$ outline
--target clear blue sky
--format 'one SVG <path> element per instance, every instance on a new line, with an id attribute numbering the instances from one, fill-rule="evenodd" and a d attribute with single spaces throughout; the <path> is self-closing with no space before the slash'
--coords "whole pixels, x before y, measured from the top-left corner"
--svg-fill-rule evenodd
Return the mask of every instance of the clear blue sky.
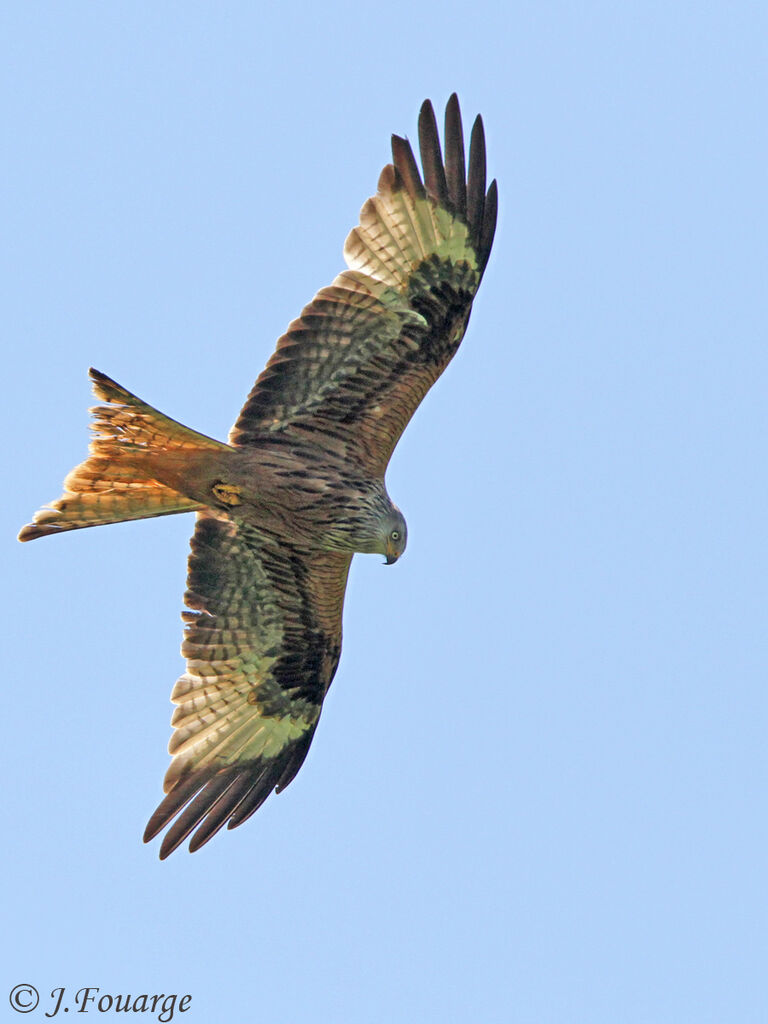
<path id="1" fill-rule="evenodd" d="M 98 986 L 102 993 L 191 993 L 187 1024 L 246 1021 L 292 1024 L 457 1022 L 513 1024 L 754 1024 L 768 1020 L 766 592 L 766 100 L 768 16 L 761 3 L 328 3 L 5 3 L 0 13 L 2 130 L 4 438 L 4 940 L 0 1020 L 17 1020 L 4 993 L 19 982 L 37 985 L 44 1001 L 26 1020 L 42 1020 L 52 988 Z M 461 352 L 417 414 L 391 462 L 387 485 L 410 522 L 408 555 L 386 571 L 375 556 L 355 559 L 345 613 L 345 652 L 310 756 L 295 782 L 244 827 L 163 863 L 139 839 L 167 766 L 171 686 L 182 669 L 179 622 L 191 517 L 91 530 L 20 546 L 14 536 L 86 452 L 89 364 L 100 368 L 178 420 L 223 438 L 280 332 L 342 267 L 341 245 L 388 157 L 390 132 L 415 134 L 419 104 L 429 95 L 439 109 L 457 89 L 467 121 L 481 110 L 501 203 L 496 244 Z"/>

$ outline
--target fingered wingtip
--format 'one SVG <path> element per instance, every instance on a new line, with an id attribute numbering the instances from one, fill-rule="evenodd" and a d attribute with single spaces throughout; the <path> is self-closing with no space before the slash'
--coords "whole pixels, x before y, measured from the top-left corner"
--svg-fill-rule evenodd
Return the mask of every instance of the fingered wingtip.
<path id="1" fill-rule="evenodd" d="M 426 194 L 414 156 L 409 141 L 393 133 L 391 141 L 392 145 L 393 162 L 399 176 L 405 187 L 413 197 L 424 198 Z"/>
<path id="2" fill-rule="evenodd" d="M 453 212 L 453 205 L 447 183 L 437 124 L 434 111 L 430 101 L 426 99 L 422 105 L 418 121 L 419 145 L 426 189 L 432 199 Z"/>

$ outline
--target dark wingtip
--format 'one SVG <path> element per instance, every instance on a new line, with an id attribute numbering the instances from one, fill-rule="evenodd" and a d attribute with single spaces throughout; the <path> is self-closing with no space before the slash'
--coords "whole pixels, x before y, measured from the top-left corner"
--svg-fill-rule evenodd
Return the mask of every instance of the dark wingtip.
<path id="1" fill-rule="evenodd" d="M 215 813 L 220 800 L 235 783 L 238 776 L 231 771 L 226 771 L 209 779 L 170 826 L 161 844 L 160 859 L 164 859 L 178 848 L 184 841 L 210 814 Z"/>
<path id="2" fill-rule="evenodd" d="M 415 198 L 424 198 L 426 194 L 410 144 L 406 139 L 396 135 L 392 135 L 391 143 L 394 165 L 407 191 Z"/>
<path id="3" fill-rule="evenodd" d="M 477 114 L 470 135 L 468 167 L 465 158 L 463 127 L 458 96 L 454 91 L 446 102 L 445 117 L 444 158 L 432 103 L 428 98 L 421 105 L 418 122 L 419 146 L 424 182 L 408 139 L 392 134 L 393 173 L 384 168 L 389 176 L 380 180 L 386 187 L 403 188 L 416 200 L 427 196 L 467 224 L 470 241 L 477 254 L 479 270 L 483 272 L 489 256 L 495 230 L 498 204 L 497 187 L 494 179 L 486 194 L 486 147 L 482 115 Z"/>
<path id="4" fill-rule="evenodd" d="M 425 100 L 420 111 L 418 123 L 419 144 L 425 183 L 428 194 L 435 200 L 448 209 L 452 211 L 452 204 L 447 185 L 436 120 L 432 105 L 429 100 Z"/>
<path id="5" fill-rule="evenodd" d="M 487 263 L 494 237 L 498 206 L 497 186 L 495 179 L 486 192 L 486 146 L 483 120 L 481 114 L 476 117 L 471 130 L 468 167 L 465 162 L 464 138 L 460 106 L 457 94 L 453 91 L 447 102 L 445 112 L 444 161 L 441 153 L 439 136 L 432 104 L 426 99 L 422 105 L 419 116 L 419 140 L 426 193 L 467 224 L 470 239 L 478 257 L 478 263 L 481 274 Z M 410 167 L 408 153 L 412 159 L 410 147 L 403 139 L 397 142 L 408 149 L 395 164 L 412 178 L 419 173 Z M 406 181 L 406 187 L 415 195 L 417 190 Z"/>
<path id="6" fill-rule="evenodd" d="M 483 221 L 486 190 L 486 159 L 484 129 L 482 117 L 478 114 L 473 125 L 470 140 L 470 148 L 467 190 L 467 221 L 471 237 L 477 250 L 479 245 Z"/>
<path id="7" fill-rule="evenodd" d="M 148 843 L 158 835 L 192 796 L 201 789 L 210 777 L 210 773 L 202 772 L 196 772 L 182 777 L 169 791 L 153 813 L 148 822 L 143 835 L 143 842 Z"/>
<path id="8" fill-rule="evenodd" d="M 478 256 L 482 273 L 487 263 L 494 239 L 498 210 L 498 196 L 496 179 L 491 182 L 485 198 L 484 213 L 479 242 Z"/>
<path id="9" fill-rule="evenodd" d="M 466 176 L 462 119 L 457 95 L 454 91 L 446 104 L 445 121 L 445 172 L 448 190 L 454 211 L 462 217 L 466 217 Z"/>
<path id="10" fill-rule="evenodd" d="M 252 816 L 280 783 L 283 789 L 296 774 L 305 758 L 315 729 L 310 729 L 308 735 L 297 741 L 286 752 L 286 756 L 260 763 L 251 763 L 214 773 L 208 768 L 183 776 L 163 799 L 147 823 L 143 838 L 146 844 L 168 827 L 158 854 L 161 860 L 166 859 L 192 834 L 188 847 L 190 852 L 196 852 L 223 828 L 234 829 Z"/>
<path id="11" fill-rule="evenodd" d="M 267 785 L 253 786 L 249 792 L 243 797 L 227 822 L 227 829 L 231 830 L 241 825 L 257 811 L 271 794 L 273 790 L 273 786 L 271 782 Z"/>
<path id="12" fill-rule="evenodd" d="M 250 773 L 242 773 L 237 776 L 232 784 L 218 800 L 195 831 L 188 845 L 189 852 L 194 853 L 214 837 L 244 800 L 253 788 L 254 782 Z"/>

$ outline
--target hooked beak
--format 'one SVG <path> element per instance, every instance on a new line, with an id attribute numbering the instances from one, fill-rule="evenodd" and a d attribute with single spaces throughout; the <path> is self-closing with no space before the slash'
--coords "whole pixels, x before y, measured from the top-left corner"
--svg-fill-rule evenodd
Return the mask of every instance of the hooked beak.
<path id="1" fill-rule="evenodd" d="M 391 565 L 395 563 L 398 559 L 400 554 L 393 543 L 389 540 L 387 540 L 385 548 L 386 560 L 384 564 Z"/>

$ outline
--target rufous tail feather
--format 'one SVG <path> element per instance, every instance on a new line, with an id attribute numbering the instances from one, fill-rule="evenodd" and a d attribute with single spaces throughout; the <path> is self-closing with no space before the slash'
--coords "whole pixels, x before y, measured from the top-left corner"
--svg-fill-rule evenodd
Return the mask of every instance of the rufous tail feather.
<path id="1" fill-rule="evenodd" d="M 90 369 L 95 396 L 107 404 L 92 408 L 94 436 L 89 447 L 90 456 L 66 476 L 63 496 L 35 514 L 33 522 L 22 528 L 18 540 L 25 541 L 61 532 L 93 526 L 198 510 L 203 506 L 151 477 L 152 457 L 158 453 L 187 449 L 191 453 L 228 447 L 174 421 L 150 406 L 97 370 Z"/>

